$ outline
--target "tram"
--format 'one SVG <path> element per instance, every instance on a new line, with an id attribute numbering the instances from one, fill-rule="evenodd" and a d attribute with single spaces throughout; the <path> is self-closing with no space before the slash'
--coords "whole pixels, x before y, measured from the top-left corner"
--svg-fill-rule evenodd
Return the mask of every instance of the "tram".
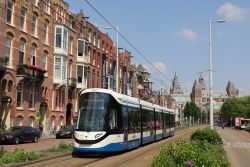
<path id="1" fill-rule="evenodd" d="M 74 147 L 73 152 L 78 153 L 82 152 L 87 153 L 105 153 L 118 152 L 133 149 L 142 145 L 146 144 L 166 138 L 175 134 L 174 125 L 175 127 L 175 116 L 173 110 L 163 107 L 132 97 L 115 92 L 111 90 L 95 88 L 91 89 L 87 89 L 82 92 L 79 97 L 79 109 L 74 137 Z"/>

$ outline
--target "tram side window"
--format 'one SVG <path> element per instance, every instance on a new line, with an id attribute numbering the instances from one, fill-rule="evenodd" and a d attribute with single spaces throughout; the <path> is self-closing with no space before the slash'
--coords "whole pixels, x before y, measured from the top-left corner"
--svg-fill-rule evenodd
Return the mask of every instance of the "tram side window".
<path id="1" fill-rule="evenodd" d="M 163 123 L 162 118 L 162 116 L 160 112 L 156 112 L 155 116 L 156 115 L 155 123 L 156 127 L 156 129 L 162 129 L 163 127 L 162 121 Z"/>
<path id="2" fill-rule="evenodd" d="M 114 107 L 112 110 L 111 108 L 109 120 L 109 124 L 110 130 L 115 130 L 117 127 L 117 111 Z"/>
<path id="3" fill-rule="evenodd" d="M 129 107 L 128 110 L 128 122 L 129 120 L 128 126 L 129 132 L 127 133 L 139 133 L 141 128 L 140 121 L 141 123 L 140 118 L 140 112 L 139 108 L 133 108 Z"/>
<path id="4" fill-rule="evenodd" d="M 154 129 L 154 116 L 153 111 L 144 109 L 142 109 L 142 117 L 143 129 L 144 133 L 146 131 L 150 131 Z"/>
<path id="5" fill-rule="evenodd" d="M 121 129 L 122 125 L 121 116 L 121 111 L 119 109 L 119 104 L 113 99 L 110 106 L 112 107 L 110 107 L 109 120 L 108 124 L 109 130 L 113 133 L 119 133 Z"/>
<path id="6" fill-rule="evenodd" d="M 164 125 L 165 129 L 168 129 L 170 126 L 170 121 L 169 114 L 168 113 L 164 113 Z"/>

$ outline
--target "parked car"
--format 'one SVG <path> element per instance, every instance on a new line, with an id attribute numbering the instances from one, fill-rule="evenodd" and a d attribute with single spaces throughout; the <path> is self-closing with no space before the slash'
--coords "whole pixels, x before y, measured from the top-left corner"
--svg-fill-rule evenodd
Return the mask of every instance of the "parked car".
<path id="1" fill-rule="evenodd" d="M 56 132 L 56 136 L 57 140 L 59 138 L 73 138 L 74 132 L 74 126 L 72 125 L 65 125 L 67 126 L 63 126 L 60 130 Z"/>
<path id="2" fill-rule="evenodd" d="M 40 137 L 40 131 L 32 127 L 28 126 L 15 126 L 17 127 L 12 127 L 10 128 L 6 131 L 1 134 L 1 136 L 0 140 L 3 142 L 11 142 L 17 144 L 21 143 L 22 142 L 32 141 L 33 142 L 38 142 L 38 140 Z"/>

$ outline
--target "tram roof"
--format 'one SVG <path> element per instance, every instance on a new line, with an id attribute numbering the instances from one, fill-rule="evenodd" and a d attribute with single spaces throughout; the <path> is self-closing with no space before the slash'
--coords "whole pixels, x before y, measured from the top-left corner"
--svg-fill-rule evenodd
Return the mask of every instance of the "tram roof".
<path id="1" fill-rule="evenodd" d="M 92 88 L 88 89 L 85 89 L 85 90 L 81 92 L 81 94 L 86 93 L 93 92 L 97 92 L 109 94 L 113 96 L 120 104 L 126 104 L 133 107 L 139 107 L 141 103 L 142 108 L 148 109 L 152 109 L 154 108 L 158 111 L 168 112 L 173 114 L 175 113 L 173 109 L 171 109 L 161 106 L 147 102 L 143 100 L 140 100 L 137 98 L 129 96 L 115 92 L 113 90 L 98 88 Z"/>

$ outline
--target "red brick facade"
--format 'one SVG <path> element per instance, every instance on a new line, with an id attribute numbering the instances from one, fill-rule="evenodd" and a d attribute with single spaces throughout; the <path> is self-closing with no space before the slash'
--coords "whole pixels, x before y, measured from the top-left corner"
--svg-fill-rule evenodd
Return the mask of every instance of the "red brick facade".
<path id="1" fill-rule="evenodd" d="M 0 129 L 6 129 L 12 126 L 19 125 L 28 125 L 42 130 L 43 134 L 49 134 L 54 128 L 58 128 L 63 125 L 73 124 L 77 115 L 79 94 L 83 89 L 90 88 L 99 88 L 114 89 L 116 83 L 114 82 L 115 78 L 116 47 L 110 37 L 102 32 L 85 18 L 82 11 L 77 14 L 70 13 L 69 8 L 69 4 L 62 0 L 51 0 L 47 5 L 45 1 L 12 0 L 0 1 L 0 20 L 1 24 L 0 29 Z M 126 51 L 119 53 L 119 83 L 119 92 L 132 95 L 138 98 L 138 89 L 137 72 L 135 64 L 131 69 L 131 53 Z"/>

